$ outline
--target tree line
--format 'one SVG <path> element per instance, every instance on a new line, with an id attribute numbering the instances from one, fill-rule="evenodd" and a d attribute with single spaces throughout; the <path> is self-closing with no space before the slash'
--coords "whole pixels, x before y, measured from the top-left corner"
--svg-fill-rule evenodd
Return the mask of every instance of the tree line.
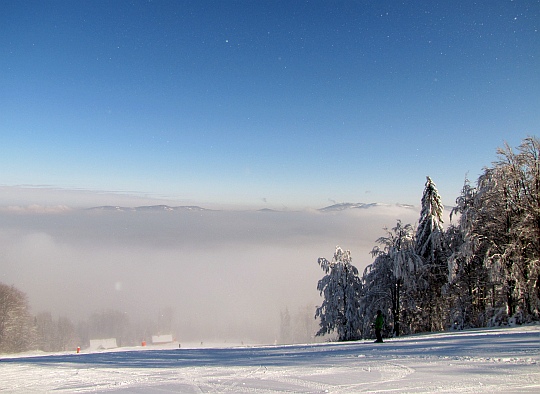
<path id="1" fill-rule="evenodd" d="M 0 353 L 14 353 L 32 350 L 40 350 L 45 352 L 68 351 L 73 351 L 78 347 L 87 348 L 91 339 L 116 338 L 118 346 L 130 346 L 139 344 L 153 334 L 160 333 L 170 333 L 174 331 L 173 322 L 173 311 L 169 308 L 159 310 L 157 321 L 132 322 L 126 314 L 120 311 L 111 309 L 92 313 L 88 318 L 75 323 L 65 316 L 54 317 L 50 312 L 43 312 L 32 316 L 26 294 L 15 287 L 0 283 Z"/>
<path id="2" fill-rule="evenodd" d="M 337 247 L 332 260 L 319 258 L 318 263 L 325 274 L 317 287 L 323 299 L 321 306 L 317 307 L 315 317 L 321 319 L 317 335 L 336 334 L 339 340 L 350 340 L 373 337 L 373 319 L 377 310 L 382 310 L 386 317 L 386 335 L 396 336 L 416 333 L 523 323 L 540 320 L 540 139 L 528 136 L 514 151 L 508 144 L 497 150 L 497 160 L 484 169 L 474 185 L 467 178 L 450 214 L 450 224 L 444 229 L 443 224 L 443 205 L 435 183 L 428 176 L 422 198 L 420 217 L 416 227 L 399 221 L 380 238 L 371 253 L 374 259 L 361 276 L 352 263 L 351 253 Z"/>

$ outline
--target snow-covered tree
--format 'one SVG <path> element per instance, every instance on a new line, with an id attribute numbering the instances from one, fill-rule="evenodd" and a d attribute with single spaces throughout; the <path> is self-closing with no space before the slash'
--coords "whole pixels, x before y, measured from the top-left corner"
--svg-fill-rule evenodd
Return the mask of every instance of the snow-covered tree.
<path id="1" fill-rule="evenodd" d="M 486 241 L 477 235 L 476 229 L 478 224 L 477 203 L 477 192 L 475 187 L 471 186 L 470 181 L 466 178 L 461 194 L 456 200 L 456 204 L 450 213 L 451 222 L 455 216 L 458 220 L 456 224 L 452 223 L 446 231 L 446 244 L 449 251 L 448 266 L 449 270 L 448 285 L 449 309 L 448 313 L 450 322 L 457 328 L 482 327 L 487 323 L 487 316 L 486 312 L 491 287 L 488 272 L 484 264 L 483 256 L 486 250 Z"/>
<path id="2" fill-rule="evenodd" d="M 421 202 L 421 212 L 418 226 L 416 234 L 416 244 L 415 248 L 417 253 L 427 261 L 432 262 L 437 260 L 443 248 L 443 219 L 442 219 L 444 208 L 439 194 L 435 184 L 428 175 L 426 182 Z"/>
<path id="3" fill-rule="evenodd" d="M 540 139 L 528 136 L 515 151 L 507 145 L 497 151 L 498 160 L 485 168 L 473 187 L 467 179 L 450 215 L 451 222 L 446 231 L 443 228 L 443 205 L 435 183 L 428 176 L 422 198 L 420 220 L 414 237 L 411 226 L 399 224 L 380 239 L 372 252 L 374 260 L 365 270 L 360 284 L 349 289 L 359 289 L 359 297 L 347 296 L 343 280 L 350 254 L 337 248 L 333 260 L 319 259 L 319 264 L 327 274 L 319 283 L 318 288 L 326 301 L 317 310 L 317 316 L 321 318 L 319 336 L 340 329 L 340 339 L 348 338 L 350 332 L 368 334 L 377 308 L 392 318 L 394 336 L 403 333 L 442 330 L 454 323 L 461 328 L 525 321 L 540 320 Z M 358 302 L 362 322 L 353 329 L 345 328 L 350 323 L 346 310 L 358 311 L 358 304 L 347 308 L 344 300 Z"/>
<path id="4" fill-rule="evenodd" d="M 417 254 L 423 258 L 424 264 L 424 278 L 428 284 L 427 289 L 423 291 L 422 295 L 421 304 L 422 319 L 424 322 L 426 331 L 438 331 L 444 329 L 444 323 L 446 306 L 444 304 L 443 289 L 447 281 L 448 272 L 447 259 L 444 243 L 444 238 L 443 221 L 442 217 L 444 208 L 439 194 L 435 184 L 428 175 L 421 202 L 421 212 L 418 226 L 416 234 L 416 244 L 415 249 Z"/>
<path id="5" fill-rule="evenodd" d="M 489 243 L 485 261 L 506 304 L 507 315 L 512 316 L 518 313 L 538 318 L 540 310 L 540 283 L 539 272 L 540 246 L 538 241 L 540 234 L 540 140 L 530 137 L 519 146 L 517 154 L 508 145 L 498 150 L 499 160 L 493 164 L 493 168 L 486 168 L 478 181 L 478 193 L 480 212 L 480 222 L 477 230 Z"/>
<path id="6" fill-rule="evenodd" d="M 540 141 L 534 137 L 527 137 L 518 148 L 516 152 L 507 145 L 498 151 L 498 160 L 490 167 L 485 168 L 478 179 L 476 188 L 466 184 L 452 213 L 458 214 L 458 225 L 449 227 L 447 234 L 448 245 L 450 249 L 450 285 L 453 292 L 454 305 L 453 316 L 460 308 L 463 324 L 473 326 L 487 324 L 487 318 L 494 324 L 504 323 L 513 317 L 517 320 L 531 320 L 540 318 L 540 210 Z"/>
<path id="7" fill-rule="evenodd" d="M 63 350 L 56 347 L 56 338 L 57 334 L 56 329 L 56 325 L 50 312 L 44 312 L 35 316 L 34 320 L 36 328 L 37 342 L 38 349 L 48 352 Z"/>
<path id="8" fill-rule="evenodd" d="M 414 295 L 423 287 L 420 275 L 422 271 L 422 260 L 416 253 L 414 249 L 414 230 L 410 224 L 403 225 L 399 220 L 396 225 L 391 231 L 386 229 L 387 235 L 376 240 L 380 245 L 373 248 L 371 253 L 375 258 L 374 262 L 365 269 L 363 276 L 363 286 L 362 311 L 365 318 L 364 327 L 370 327 L 376 310 L 380 309 L 391 313 L 393 324 L 393 332 L 396 337 L 404 332 L 409 333 L 415 330 L 413 321 L 415 313 L 415 304 Z M 402 327 L 402 321 L 407 327 Z"/>
<path id="9" fill-rule="evenodd" d="M 516 195 L 514 201 L 521 206 L 517 211 L 520 218 L 516 223 L 513 230 L 519 240 L 516 246 L 521 255 L 522 273 L 520 284 L 520 291 L 523 302 L 524 313 L 531 317 L 540 318 L 540 192 L 540 139 L 533 137 L 527 137 L 519 147 L 513 167 L 515 173 L 514 182 L 520 186 L 518 195 Z"/>
<path id="10" fill-rule="evenodd" d="M 315 317 L 320 319 L 320 330 L 315 334 L 319 336 L 336 332 L 340 341 L 354 340 L 360 337 L 361 320 L 359 312 L 360 302 L 360 295 L 362 288 L 357 268 L 353 266 L 350 251 L 341 249 L 338 245 L 331 262 L 322 257 L 318 259 L 318 263 L 326 275 L 318 282 L 317 288 L 324 299 L 322 305 L 317 307 Z"/>
<path id="11" fill-rule="evenodd" d="M 25 351 L 30 349 L 35 343 L 35 332 L 32 320 L 30 314 L 26 294 L 14 287 L 0 283 L 0 353 L 3 352 L 9 353 Z"/>
<path id="12" fill-rule="evenodd" d="M 58 319 L 54 319 L 50 312 L 43 312 L 34 317 L 34 322 L 37 335 L 37 341 L 38 349 L 48 352 L 57 351 L 74 350 L 79 345 L 83 344 L 78 336 L 76 327 L 69 318 L 61 315 Z"/>

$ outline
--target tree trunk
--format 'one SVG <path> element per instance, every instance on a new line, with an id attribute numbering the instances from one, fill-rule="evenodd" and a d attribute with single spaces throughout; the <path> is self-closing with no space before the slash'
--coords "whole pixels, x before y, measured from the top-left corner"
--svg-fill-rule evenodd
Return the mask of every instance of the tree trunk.
<path id="1" fill-rule="evenodd" d="M 401 282 L 399 279 L 396 284 L 395 293 L 392 311 L 393 313 L 393 320 L 394 330 L 393 330 L 396 337 L 400 336 L 400 313 L 401 315 L 400 306 L 400 300 Z"/>
<path id="2" fill-rule="evenodd" d="M 516 301 L 513 295 L 514 290 L 515 286 L 515 281 L 513 280 L 508 280 L 507 283 L 507 312 L 509 317 L 514 315 L 516 310 Z"/>

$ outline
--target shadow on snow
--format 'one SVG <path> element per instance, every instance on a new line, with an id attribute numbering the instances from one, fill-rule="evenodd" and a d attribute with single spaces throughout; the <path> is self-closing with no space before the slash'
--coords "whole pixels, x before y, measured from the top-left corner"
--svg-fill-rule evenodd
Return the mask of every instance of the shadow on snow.
<path id="1" fill-rule="evenodd" d="M 412 336 L 388 340 L 382 344 L 364 341 L 318 344 L 227 348 L 152 350 L 129 350 L 86 354 L 52 355 L 0 359 L 0 363 L 30 364 L 43 366 L 65 364 L 74 364 L 84 366 L 128 368 L 162 368 L 211 366 L 215 367 L 273 366 L 327 365 L 340 359 L 356 357 L 377 358 L 406 358 L 411 357 L 420 358 L 441 357 L 464 358 L 485 357 L 488 353 L 491 358 L 511 357 L 517 354 L 534 356 L 539 354 L 540 336 L 539 331 L 522 332 L 509 335 L 503 330 L 467 332 Z"/>

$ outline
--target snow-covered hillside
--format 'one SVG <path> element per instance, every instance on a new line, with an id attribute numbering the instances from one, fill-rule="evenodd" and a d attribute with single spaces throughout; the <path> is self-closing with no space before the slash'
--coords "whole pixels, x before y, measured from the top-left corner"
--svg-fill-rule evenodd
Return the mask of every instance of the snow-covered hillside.
<path id="1" fill-rule="evenodd" d="M 482 393 L 503 392 L 507 393 L 540 392 L 540 325 L 515 328 L 478 330 L 417 336 L 388 340 L 382 344 L 362 341 L 358 342 L 281 346 L 212 348 L 133 348 L 128 351 L 93 353 L 47 355 L 43 356 L 0 358 L 0 391 L 10 393 L 62 391 L 67 392 L 115 392 L 134 393 L 169 392 L 192 393 L 224 392 L 239 393 L 354 393 L 363 392 L 438 393 Z"/>

